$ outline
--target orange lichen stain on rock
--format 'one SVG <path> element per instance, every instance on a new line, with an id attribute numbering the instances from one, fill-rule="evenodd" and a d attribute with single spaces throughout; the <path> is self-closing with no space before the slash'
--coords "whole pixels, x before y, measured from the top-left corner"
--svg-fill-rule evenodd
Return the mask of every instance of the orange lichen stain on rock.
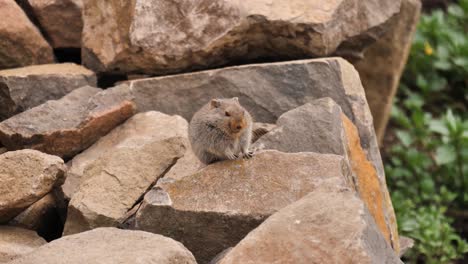
<path id="1" fill-rule="evenodd" d="M 376 170 L 372 164 L 367 158 L 365 153 L 360 144 L 360 139 L 356 128 L 354 125 L 346 116 L 342 115 L 342 119 L 344 124 L 346 136 L 348 141 L 348 153 L 352 169 L 356 176 L 358 192 L 374 219 L 377 225 L 384 237 L 394 249 L 394 250 L 399 253 L 398 234 L 393 232 L 386 222 L 385 213 L 386 206 L 383 193 Z"/>

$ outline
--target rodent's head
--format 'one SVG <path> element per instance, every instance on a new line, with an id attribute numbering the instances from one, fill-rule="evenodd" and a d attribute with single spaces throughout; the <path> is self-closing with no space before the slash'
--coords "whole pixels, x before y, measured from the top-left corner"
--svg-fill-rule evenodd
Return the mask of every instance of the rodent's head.
<path id="1" fill-rule="evenodd" d="M 211 111 L 214 111 L 218 116 L 222 118 L 223 125 L 222 127 L 225 131 L 227 133 L 231 135 L 239 135 L 246 127 L 248 125 L 245 116 L 247 114 L 244 108 L 240 104 L 237 97 L 227 99 L 212 99 L 210 103 Z"/>

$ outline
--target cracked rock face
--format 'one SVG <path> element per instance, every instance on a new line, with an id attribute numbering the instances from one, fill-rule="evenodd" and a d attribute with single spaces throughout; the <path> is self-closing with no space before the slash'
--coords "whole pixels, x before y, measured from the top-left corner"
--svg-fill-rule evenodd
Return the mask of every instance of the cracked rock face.
<path id="1" fill-rule="evenodd" d="M 362 201 L 355 195 L 354 191 L 339 188 L 329 189 L 318 188 L 300 200 L 289 205 L 271 216 L 257 228 L 251 232 L 220 260 L 217 264 L 266 264 L 273 263 L 296 264 L 325 263 L 402 264 L 401 260 L 384 239 Z"/>
<path id="2" fill-rule="evenodd" d="M 10 150 L 30 148 L 69 159 L 82 150 L 87 148 L 101 137 L 134 114 L 135 108 L 133 103 L 116 95 L 111 95 L 100 89 L 86 86 L 74 90 L 59 100 L 52 100 L 14 116 L 0 123 L 0 142 Z"/>
<path id="3" fill-rule="evenodd" d="M 236 61 L 247 61 L 259 58 L 278 58 L 293 59 L 326 56 L 335 53 L 359 52 L 383 32 L 389 19 L 399 11 L 401 1 L 379 0 L 327 0 L 315 1 L 295 0 L 291 1 L 267 0 L 240 1 L 236 0 L 147 1 L 143 0 L 119 1 L 104 1 L 84 0 L 83 17 L 84 22 L 83 37 L 83 60 L 86 65 L 97 72 L 137 72 L 153 74 L 162 74 L 214 67 Z"/>
<path id="4" fill-rule="evenodd" d="M 75 173 L 74 177 L 78 176 L 79 185 L 68 191 L 71 198 L 68 210 L 67 220 L 65 225 L 64 236 L 103 226 L 117 226 L 124 221 L 127 213 L 157 181 L 161 177 L 185 154 L 188 146 L 187 131 L 187 122 L 179 116 L 170 116 L 156 112 L 147 112 L 138 114 L 103 138 L 89 149 L 72 160 L 72 165 L 69 173 Z"/>
<path id="5" fill-rule="evenodd" d="M 96 76 L 93 72 L 80 65 L 69 63 L 64 63 L 60 64 L 48 64 L 24 67 L 0 71 L 0 121 L 21 112 L 44 103 L 49 100 L 55 100 L 59 99 L 73 90 L 87 85 L 95 87 L 97 82 Z"/>
<path id="6" fill-rule="evenodd" d="M 42 153 L 35 150 L 20 150 L 18 151 L 11 151 L 0 155 L 0 223 L 7 222 L 18 214 L 27 207 L 40 199 L 55 187 L 61 185 L 64 180 L 64 172 L 66 168 L 62 159 L 58 157 Z"/>
<path id="7" fill-rule="evenodd" d="M 21 257 L 11 262 L 11 264 L 35 264 L 40 260 L 44 263 L 57 264 L 64 263 L 71 264 L 94 263 L 106 264 L 123 263 L 147 263 L 170 264 L 196 264 L 194 257 L 182 244 L 169 238 L 158 235 L 140 231 L 121 230 L 114 228 L 98 228 L 93 230 L 70 236 L 63 237 L 53 241 L 41 247 L 29 254 Z"/>
<path id="8" fill-rule="evenodd" d="M 27 254 L 35 250 L 41 246 L 47 243 L 44 239 L 40 237 L 33 231 L 17 227 L 5 226 L 0 226 L 0 263 L 8 262 L 23 255 Z"/>
<path id="9" fill-rule="evenodd" d="M 147 193 L 136 215 L 136 228 L 168 236 L 182 242 L 196 257 L 200 263 L 206 263 L 225 248 L 233 246 L 266 218 L 283 207 L 299 199 L 319 186 L 344 186 L 345 179 L 349 173 L 349 169 L 345 161 L 342 157 L 335 155 L 308 153 L 298 153 L 290 154 L 273 151 L 267 151 L 257 154 L 249 160 L 225 161 L 209 165 L 196 173 L 185 177 L 179 180 L 158 182 L 157 186 Z"/>

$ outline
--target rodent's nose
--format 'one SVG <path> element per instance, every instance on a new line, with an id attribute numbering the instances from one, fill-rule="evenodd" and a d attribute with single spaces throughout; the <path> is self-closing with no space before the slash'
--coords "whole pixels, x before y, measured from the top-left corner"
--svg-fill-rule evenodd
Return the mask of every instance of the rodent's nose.
<path id="1" fill-rule="evenodd" d="M 241 125 L 237 125 L 236 128 L 237 129 L 239 130 L 243 127 Z"/>

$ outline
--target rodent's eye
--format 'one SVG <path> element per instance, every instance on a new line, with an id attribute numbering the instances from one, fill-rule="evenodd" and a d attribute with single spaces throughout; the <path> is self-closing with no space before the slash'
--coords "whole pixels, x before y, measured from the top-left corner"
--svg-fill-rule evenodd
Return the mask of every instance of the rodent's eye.
<path id="1" fill-rule="evenodd" d="M 225 114 L 225 116 L 228 116 L 229 118 L 230 114 L 230 113 L 226 111 Z"/>

